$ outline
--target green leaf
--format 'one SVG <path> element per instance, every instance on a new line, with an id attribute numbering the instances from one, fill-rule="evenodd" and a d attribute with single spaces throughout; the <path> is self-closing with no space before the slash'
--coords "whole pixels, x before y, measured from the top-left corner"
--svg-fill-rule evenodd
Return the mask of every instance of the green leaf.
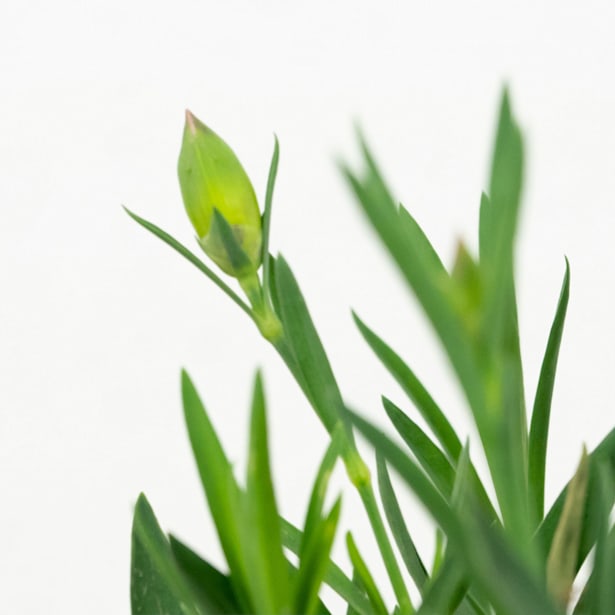
<path id="1" fill-rule="evenodd" d="M 270 293 L 270 269 L 271 261 L 269 257 L 269 243 L 271 223 L 271 219 L 273 195 L 277 173 L 279 160 L 279 143 L 277 138 L 274 134 L 274 150 L 269 170 L 262 223 L 262 252 L 263 274 L 263 287 L 267 293 Z"/>
<path id="2" fill-rule="evenodd" d="M 249 307 L 220 277 L 195 255 L 178 241 L 169 234 L 157 226 L 134 213 L 124 207 L 127 214 L 140 225 L 160 239 L 184 257 L 211 280 L 247 314 L 253 320 L 253 315 Z"/>
<path id="3" fill-rule="evenodd" d="M 450 507 L 428 478 L 404 452 L 384 434 L 365 419 L 353 414 L 352 422 L 374 447 L 401 475 L 446 534 L 450 544 L 467 570 L 471 582 L 475 582 L 495 607 L 499 615 L 517 615 L 521 613 L 534 613 L 542 615 L 558 615 L 543 589 L 499 530 L 477 505 L 473 506 L 470 514 L 453 514 Z M 493 574 L 494 570 L 498 570 L 498 575 Z"/>
<path id="4" fill-rule="evenodd" d="M 597 538 L 594 561 L 594 566 L 590 580 L 590 605 L 589 612 L 593 615 L 599 615 L 615 612 L 615 587 L 613 583 L 613 576 L 615 569 L 615 544 L 609 539 L 610 517 L 613 506 L 613 501 L 615 485 L 613 472 L 606 464 L 600 463 L 597 468 L 601 508 L 597 526 Z"/>
<path id="5" fill-rule="evenodd" d="M 210 230 L 207 236 L 208 244 L 208 250 L 216 253 L 217 258 L 228 264 L 229 269 L 233 271 L 232 275 L 236 277 L 242 277 L 242 272 L 247 271 L 252 272 L 254 267 L 245 251 L 244 251 L 228 221 L 216 207 L 214 207 Z"/>
<path id="6" fill-rule="evenodd" d="M 448 499 L 451 495 L 455 476 L 455 471 L 450 462 L 442 452 L 422 430 L 419 426 L 415 423 L 391 401 L 384 397 L 382 397 L 383 405 L 388 416 L 399 434 L 408 446 L 425 471 L 444 496 Z"/>
<path id="7" fill-rule="evenodd" d="M 182 395 L 185 418 L 189 437 L 209 507 L 223 551 L 230 569 L 231 577 L 238 599 L 245 610 L 253 611 L 249 597 L 248 572 L 242 549 L 239 514 L 242 495 L 232 473 L 232 469 L 204 407 L 188 374 L 182 370 Z"/>
<path id="8" fill-rule="evenodd" d="M 352 536 L 351 532 L 347 532 L 346 536 L 346 540 L 348 552 L 353 568 L 361 582 L 374 609 L 377 615 L 388 615 L 388 611 L 382 597 L 372 576 L 364 560 L 360 554 Z"/>
<path id="9" fill-rule="evenodd" d="M 416 406 L 449 457 L 455 461 L 459 455 L 462 447 L 458 436 L 443 412 L 413 372 L 395 352 L 353 312 L 353 317 L 358 328 L 367 343 L 386 368 L 400 385 Z"/>
<path id="10" fill-rule="evenodd" d="M 295 363 L 300 370 L 309 393 L 308 397 L 313 405 L 315 410 L 328 432 L 331 433 L 342 416 L 343 405 L 341 395 L 327 356 L 314 325 L 296 280 L 290 268 L 282 256 L 278 256 L 275 266 L 275 289 L 280 316 L 284 327 L 285 339 L 291 347 Z"/>
<path id="11" fill-rule="evenodd" d="M 295 584 L 294 607 L 292 612 L 310 615 L 315 612 L 318 606 L 318 596 L 329 562 L 330 554 L 339 521 L 341 506 L 341 495 L 336 501 L 330 512 L 324 519 L 320 519 L 311 527 L 309 535 L 304 533 L 302 544 L 302 550 L 299 571 Z"/>
<path id="12" fill-rule="evenodd" d="M 426 585 L 423 601 L 417 615 L 460 615 L 475 615 L 476 611 L 463 601 L 469 585 L 463 568 L 457 560 L 451 557 L 446 557 L 436 576 Z"/>
<path id="13" fill-rule="evenodd" d="M 481 417 L 485 411 L 484 393 L 474 348 L 450 299 L 451 281 L 430 243 L 419 226 L 406 210 L 397 207 L 366 145 L 362 142 L 365 170 L 361 178 L 344 166 L 342 170 L 369 220 L 394 259 L 403 275 L 419 301 L 442 343 L 458 376 L 471 408 Z"/>
<path id="14" fill-rule="evenodd" d="M 145 496 L 141 494 L 138 499 L 134 513 L 132 533 L 131 576 L 131 612 L 135 615 L 166 615 L 170 613 L 181 615 L 199 615 L 205 613 L 199 607 L 196 599 L 177 566 L 168 541 L 161 529 Z"/>
<path id="15" fill-rule="evenodd" d="M 263 615 L 275 615 L 287 612 L 290 605 L 290 587 L 287 563 L 283 553 L 281 531 L 271 476 L 268 448 L 265 401 L 261 376 L 258 372 L 255 379 L 251 416 L 250 440 L 245 499 L 244 515 L 241 530 L 249 572 L 248 580 L 255 609 L 255 613 Z"/>
<path id="16" fill-rule="evenodd" d="M 325 574 L 324 581 L 331 588 L 361 615 L 374 615 L 374 612 L 368 600 L 363 591 L 356 586 L 335 563 L 330 560 Z M 298 555 L 302 541 L 302 532 L 292 524 L 283 518 L 280 518 L 282 530 L 282 539 L 284 546 L 294 553 Z"/>
<path id="17" fill-rule="evenodd" d="M 235 596 L 231 580 L 228 576 L 222 573 L 173 536 L 169 536 L 171 549 L 176 562 L 189 584 L 195 596 L 197 596 L 206 613 L 226 614 L 230 615 L 243 613 Z"/>
<path id="18" fill-rule="evenodd" d="M 542 364 L 534 402 L 529 438 L 529 468 L 528 472 L 531 502 L 535 509 L 536 519 L 541 520 L 544 514 L 545 469 L 551 405 L 559 352 L 569 297 L 570 273 L 568 260 L 566 258 L 566 269 L 555 316 L 550 332 Z"/>
<path id="19" fill-rule="evenodd" d="M 390 479 L 386 464 L 381 454 L 376 454 L 379 491 L 387 520 L 395 541 L 405 565 L 421 594 L 428 577 L 426 569 L 420 557 L 408 530 Z"/>
<path id="20" fill-rule="evenodd" d="M 589 465 L 586 450 L 583 449 L 581 460 L 568 488 L 563 510 L 556 530 L 547 561 L 546 574 L 546 582 L 549 593 L 564 609 L 568 603 L 573 583 L 576 576 L 576 565 L 582 525 L 582 516 L 585 505 L 587 490 Z"/>
<path id="21" fill-rule="evenodd" d="M 324 505 L 328 484 L 335 465 L 342 451 L 344 436 L 343 427 L 340 423 L 332 433 L 331 440 L 319 467 L 315 481 L 312 490 L 304 524 L 301 548 L 299 554 L 300 560 L 302 559 L 310 541 L 310 537 L 314 528 L 321 523 Z"/>
<path id="22" fill-rule="evenodd" d="M 586 501 L 583 516 L 583 522 L 576 567 L 577 572 L 596 541 L 598 534 L 598 528 L 604 504 L 602 499 L 606 496 L 601 491 L 601 486 L 597 469 L 601 463 L 605 463 L 611 472 L 615 472 L 615 429 L 613 429 L 600 443 L 589 456 L 589 475 Z M 545 558 L 550 550 L 554 535 L 561 516 L 568 488 L 568 484 L 558 496 L 536 533 L 536 542 L 541 548 Z M 609 492 L 610 503 L 611 507 L 615 501 L 615 495 Z"/>

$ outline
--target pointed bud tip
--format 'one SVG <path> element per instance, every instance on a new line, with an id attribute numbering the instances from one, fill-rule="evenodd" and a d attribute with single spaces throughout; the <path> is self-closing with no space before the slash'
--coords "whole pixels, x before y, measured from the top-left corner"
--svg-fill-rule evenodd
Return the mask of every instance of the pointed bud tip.
<path id="1" fill-rule="evenodd" d="M 197 122 L 196 118 L 189 109 L 185 109 L 185 119 L 186 125 L 190 131 L 192 135 L 196 135 L 197 129 L 196 122 Z"/>

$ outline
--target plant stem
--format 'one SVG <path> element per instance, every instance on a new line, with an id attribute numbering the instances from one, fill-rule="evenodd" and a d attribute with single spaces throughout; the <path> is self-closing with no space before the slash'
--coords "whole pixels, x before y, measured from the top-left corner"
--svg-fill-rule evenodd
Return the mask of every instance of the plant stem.
<path id="1" fill-rule="evenodd" d="M 412 605 L 406 586 L 396 559 L 377 504 L 371 482 L 365 483 L 358 487 L 358 491 L 366 511 L 394 590 L 399 606 L 401 615 L 408 615 L 415 612 Z"/>

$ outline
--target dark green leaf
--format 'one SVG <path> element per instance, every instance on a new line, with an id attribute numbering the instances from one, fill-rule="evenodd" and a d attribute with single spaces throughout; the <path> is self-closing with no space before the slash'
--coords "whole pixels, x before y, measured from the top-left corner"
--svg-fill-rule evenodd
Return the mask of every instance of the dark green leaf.
<path id="1" fill-rule="evenodd" d="M 352 422 L 376 449 L 401 475 L 446 534 L 450 544 L 467 570 L 470 581 L 475 582 L 495 607 L 499 615 L 516 615 L 520 613 L 542 615 L 557 615 L 556 611 L 543 589 L 500 532 L 478 505 L 473 506 L 470 514 L 454 515 L 449 506 L 428 478 L 404 452 L 384 434 L 365 419 L 353 414 Z"/>
<path id="2" fill-rule="evenodd" d="M 413 372 L 395 352 L 353 312 L 355 322 L 365 340 L 386 368 L 396 380 L 416 406 L 447 454 L 451 459 L 456 460 L 461 450 L 461 443 L 455 431 L 440 408 Z"/>
<path id="3" fill-rule="evenodd" d="M 342 449 L 344 436 L 343 427 L 340 423 L 333 432 L 330 443 L 327 449 L 319 468 L 312 490 L 303 529 L 303 537 L 299 556 L 301 560 L 310 541 L 310 538 L 313 528 L 322 521 L 323 509 L 329 480 Z"/>
<path id="4" fill-rule="evenodd" d="M 529 468 L 528 472 L 531 501 L 535 511 L 536 519 L 541 520 L 544 514 L 544 503 L 545 471 L 548 435 L 552 397 L 559 353 L 569 296 L 570 274 L 568 261 L 566 258 L 566 269 L 555 316 L 551 329 L 540 372 L 533 408 L 529 438 Z"/>
<path id="5" fill-rule="evenodd" d="M 135 509 L 132 532 L 131 577 L 130 591 L 131 597 L 131 612 L 135 615 L 203 615 L 204 611 L 199 608 L 198 603 L 189 586 L 176 564 L 168 541 L 161 529 L 145 496 L 140 494 Z"/>
<path id="6" fill-rule="evenodd" d="M 450 462 L 442 452 L 422 430 L 419 426 L 415 423 L 391 401 L 384 397 L 382 399 L 386 413 L 396 429 L 425 471 L 444 496 L 448 499 L 451 494 L 455 475 L 455 471 Z"/>
<path id="7" fill-rule="evenodd" d="M 290 345 L 296 365 L 301 371 L 302 377 L 309 392 L 308 396 L 326 429 L 331 433 L 342 416 L 343 405 L 341 395 L 327 356 L 323 347 L 295 278 L 284 258 L 280 256 L 276 259 L 275 270 L 275 290 L 279 307 L 279 313 L 285 330 L 285 341 Z"/>
<path id="8" fill-rule="evenodd" d="M 308 539 L 301 542 L 307 544 L 302 550 L 299 571 L 295 585 L 294 607 L 292 612 L 308 615 L 312 615 L 318 606 L 318 596 L 329 562 L 330 554 L 338 524 L 341 507 L 341 498 L 339 496 L 330 512 L 324 519 L 319 519 L 312 527 Z"/>
<path id="9" fill-rule="evenodd" d="M 484 393 L 472 342 L 468 337 L 453 304 L 450 300 L 451 280 L 425 235 L 409 213 L 397 207 L 366 145 L 362 143 L 366 170 L 360 178 L 347 168 L 342 169 L 359 202 L 374 228 L 389 251 L 418 299 L 443 344 L 462 385 L 472 409 L 481 417 L 485 411 Z"/>
<path id="10" fill-rule="evenodd" d="M 248 573 L 241 544 L 239 512 L 241 508 L 242 494 L 233 476 L 232 469 L 203 405 L 193 384 L 186 372 L 182 370 L 182 394 L 185 417 L 190 440 L 200 476 L 222 548 L 229 566 L 236 594 L 243 607 L 251 610 L 248 588 Z"/>
<path id="11" fill-rule="evenodd" d="M 374 615 L 374 612 L 368 600 L 363 591 L 358 588 L 344 573 L 334 562 L 330 561 L 323 581 L 329 586 L 361 615 Z M 301 531 L 285 519 L 281 518 L 283 544 L 293 553 L 298 554 L 303 539 Z"/>
<path id="12" fill-rule="evenodd" d="M 351 533 L 349 531 L 346 535 L 346 540 L 348 552 L 354 570 L 359 578 L 372 605 L 377 615 L 388 615 L 388 611 L 382 597 L 372 576 L 364 560 L 360 554 L 357 548 Z"/>
<path id="13" fill-rule="evenodd" d="M 173 536 L 169 536 L 170 544 L 175 559 L 195 595 L 203 606 L 205 612 L 213 614 L 239 614 L 243 612 L 235 596 L 230 578 L 218 570 Z"/>
<path id="14" fill-rule="evenodd" d="M 194 254 L 174 238 L 163 230 L 124 207 L 128 215 L 140 225 L 160 239 L 184 257 L 211 280 L 245 312 L 253 319 L 253 316 L 249 306 L 213 271 Z"/>
<path id="15" fill-rule="evenodd" d="M 262 252 L 263 274 L 263 287 L 266 293 L 270 294 L 270 268 L 271 262 L 269 256 L 269 244 L 273 194 L 276 179 L 279 160 L 279 143 L 277 138 L 274 134 L 274 150 L 269 170 L 265 200 L 264 210 L 262 224 Z"/>
<path id="16" fill-rule="evenodd" d="M 462 602 L 467 592 L 468 584 L 463 568 L 458 561 L 451 557 L 446 557 L 437 574 L 426 586 L 423 601 L 417 615 L 460 615 L 475 615 L 476 611 L 466 602 Z"/>
<path id="17" fill-rule="evenodd" d="M 421 592 L 427 580 L 427 572 L 410 535 L 391 482 L 385 462 L 381 455 L 377 453 L 377 470 L 379 491 L 388 523 L 399 551 L 406 567 L 417 587 Z"/>
<path id="18" fill-rule="evenodd" d="M 281 538 L 281 531 L 271 476 L 268 447 L 265 401 L 261 376 L 258 372 L 255 379 L 251 416 L 250 441 L 243 523 L 241 528 L 244 550 L 247 556 L 249 573 L 248 577 L 256 613 L 263 615 L 275 615 L 287 612 L 290 605 L 290 588 L 287 563 L 283 553 Z"/>

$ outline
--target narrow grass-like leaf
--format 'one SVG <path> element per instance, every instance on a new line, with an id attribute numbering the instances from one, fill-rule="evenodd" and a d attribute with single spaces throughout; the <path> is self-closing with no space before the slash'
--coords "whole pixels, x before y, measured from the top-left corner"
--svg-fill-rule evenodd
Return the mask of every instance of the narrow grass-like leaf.
<path id="1" fill-rule="evenodd" d="M 221 258 L 229 263 L 233 271 L 238 273 L 246 269 L 250 269 L 251 265 L 250 260 L 237 239 L 230 224 L 218 209 L 214 206 L 210 230 L 207 237 L 214 240 L 216 244 L 216 248 L 223 250 L 224 257 L 220 254 Z"/>
<path id="2" fill-rule="evenodd" d="M 420 557 L 408 530 L 389 476 L 386 464 L 381 454 L 376 454 L 379 491 L 387 520 L 395 541 L 405 565 L 421 594 L 428 577 L 426 569 Z"/>
<path id="3" fill-rule="evenodd" d="M 131 612 L 135 615 L 165 615 L 172 613 L 179 615 L 205 615 L 205 611 L 201 610 L 195 597 L 177 565 L 167 539 L 161 529 L 145 496 L 141 494 L 138 499 L 133 519 L 131 565 Z"/>
<path id="4" fill-rule="evenodd" d="M 604 494 L 601 491 L 601 484 L 598 478 L 597 468 L 602 462 L 615 474 L 615 429 L 613 429 L 599 444 L 589 456 L 589 475 L 586 501 L 583 516 L 583 522 L 576 567 L 577 572 L 597 539 L 597 530 L 602 512 Z M 558 496 L 536 533 L 536 543 L 540 546 L 545 558 L 550 550 L 554 535 L 562 513 L 568 488 L 568 484 Z M 615 500 L 615 494 L 609 493 L 611 508 Z"/>
<path id="5" fill-rule="evenodd" d="M 434 257 L 435 252 L 418 225 L 404 209 L 401 213 L 392 197 L 366 145 L 362 142 L 366 170 L 360 178 L 347 168 L 342 169 L 361 206 L 381 239 L 393 257 L 431 322 L 443 345 L 456 372 L 472 409 L 481 417 L 485 412 L 484 394 L 476 357 L 471 341 L 467 336 L 458 315 L 449 299 L 451 282 L 447 272 Z"/>
<path id="6" fill-rule="evenodd" d="M 230 578 L 218 570 L 208 562 L 203 559 L 184 544 L 173 536 L 169 536 L 170 545 L 176 562 L 190 585 L 193 592 L 198 598 L 206 613 L 237 614 L 243 613 L 235 596 Z"/>
<path id="7" fill-rule="evenodd" d="M 189 436 L 197 466 L 220 542 L 228 564 L 236 594 L 243 608 L 253 610 L 249 597 L 248 573 L 241 545 L 239 512 L 241 505 L 242 494 L 233 476 L 232 469 L 203 405 L 193 384 L 186 372 L 182 370 L 182 395 L 185 418 Z"/>
<path id="8" fill-rule="evenodd" d="M 458 436 L 443 412 L 413 372 L 392 348 L 388 345 L 353 312 L 353 318 L 359 330 L 367 343 L 386 368 L 400 385 L 404 391 L 414 403 L 449 457 L 453 460 L 457 459 L 462 447 Z"/>
<path id="9" fill-rule="evenodd" d="M 319 467 L 315 481 L 312 490 L 303 529 L 303 537 L 299 556 L 301 560 L 310 540 L 310 536 L 314 527 L 321 522 L 324 505 L 328 484 L 335 465 L 342 450 L 342 445 L 344 437 L 343 427 L 340 423 L 333 432 L 331 438 L 329 445 Z"/>
<path id="10" fill-rule="evenodd" d="M 288 566 L 283 553 L 279 520 L 271 476 L 268 447 L 265 401 L 261 376 L 258 372 L 255 379 L 251 416 L 249 456 L 248 462 L 245 501 L 245 514 L 241 529 L 244 547 L 248 560 L 249 580 L 256 613 L 263 615 L 277 615 L 288 611 L 290 604 L 290 585 L 288 575 Z"/>
<path id="11" fill-rule="evenodd" d="M 307 615 L 312 615 L 318 606 L 318 595 L 329 563 L 329 559 L 338 524 L 341 507 L 341 495 L 336 501 L 330 512 L 324 519 L 320 520 L 312 527 L 301 556 L 299 571 L 294 586 L 293 613 L 299 613 Z"/>
<path id="12" fill-rule="evenodd" d="M 266 293 L 269 293 L 270 271 L 269 244 L 271 224 L 273 194 L 275 185 L 279 160 L 279 144 L 277 136 L 274 135 L 274 150 L 269 170 L 262 223 L 262 252 L 263 274 L 263 287 Z"/>
<path id="13" fill-rule="evenodd" d="M 576 575 L 576 565 L 582 525 L 582 517 L 587 491 L 589 464 L 587 454 L 584 448 L 578 468 L 569 485 L 564 505 L 549 553 L 546 569 L 546 582 L 549 593 L 562 607 L 566 607 L 570 596 L 570 592 Z"/>
<path id="14" fill-rule="evenodd" d="M 446 557 L 436 576 L 426 585 L 423 601 L 416 615 L 472 615 L 476 615 L 477 611 L 471 607 L 468 603 L 463 601 L 469 585 L 463 568 L 457 560 L 451 557 Z"/>
<path id="15" fill-rule="evenodd" d="M 566 269 L 555 316 L 551 328 L 540 372 L 533 408 L 529 437 L 529 467 L 528 472 L 531 503 L 534 509 L 537 520 L 542 520 L 544 513 L 544 503 L 545 471 L 551 404 L 559 352 L 569 297 L 570 273 L 568 260 L 566 258 Z"/>
<path id="16" fill-rule="evenodd" d="M 220 277 L 187 248 L 169 234 L 154 224 L 142 218 L 125 207 L 124 208 L 127 214 L 140 225 L 160 239 L 184 257 L 212 281 L 252 319 L 254 318 L 250 308 Z"/>
<path id="17" fill-rule="evenodd" d="M 364 560 L 360 554 L 350 531 L 346 535 L 346 542 L 349 556 L 354 570 L 359 578 L 374 609 L 376 615 L 388 615 L 388 611 L 378 588 L 373 577 L 368 568 Z"/>
<path id="18" fill-rule="evenodd" d="M 458 460 L 455 472 L 454 481 L 451 494 L 451 505 L 458 510 L 465 507 L 467 498 L 469 494 L 470 468 L 471 465 L 469 451 L 469 441 L 467 441 Z"/>
<path id="19" fill-rule="evenodd" d="M 352 422 L 374 447 L 396 469 L 444 531 L 460 560 L 467 568 L 470 580 L 476 583 L 495 608 L 499 615 L 516 615 L 523 613 L 542 615 L 557 615 L 557 611 L 540 585 L 497 528 L 478 506 L 473 507 L 472 514 L 454 515 L 447 503 L 428 478 L 402 450 L 377 428 L 357 415 L 351 414 Z M 494 570 L 498 570 L 498 576 L 494 575 Z"/>
<path id="20" fill-rule="evenodd" d="M 332 589 L 361 615 L 374 615 L 374 611 L 363 591 L 358 588 L 334 562 L 330 561 L 323 581 Z M 280 517 L 282 532 L 282 539 L 284 546 L 294 553 L 298 555 L 302 541 L 302 531 L 286 520 Z"/>
<path id="21" fill-rule="evenodd" d="M 451 494 L 455 477 L 455 470 L 445 455 L 431 440 L 414 421 L 409 418 L 406 414 L 387 398 L 383 396 L 382 401 L 386 412 L 394 427 L 417 459 L 427 474 L 445 497 L 449 498 Z"/>
<path id="22" fill-rule="evenodd" d="M 359 615 L 358 613 L 351 604 L 348 604 L 346 612 L 346 615 Z M 352 582 L 358 586 L 360 585 L 360 580 L 356 572 L 353 569 Z"/>
<path id="23" fill-rule="evenodd" d="M 613 582 L 613 574 L 615 570 L 615 547 L 609 539 L 610 515 L 612 510 L 615 485 L 613 472 L 607 465 L 600 463 L 597 468 L 597 479 L 600 486 L 601 506 L 597 530 L 597 539 L 595 551 L 594 564 L 591 579 L 591 591 L 589 603 L 589 612 L 593 615 L 598 615 L 615 613 L 615 586 Z"/>
<path id="24" fill-rule="evenodd" d="M 275 267 L 275 289 L 286 340 L 291 346 L 296 363 L 300 368 L 316 412 L 327 430 L 331 433 L 340 419 L 343 406 L 341 395 L 327 356 L 314 325 L 296 280 L 290 268 L 281 255 L 277 257 Z"/>

